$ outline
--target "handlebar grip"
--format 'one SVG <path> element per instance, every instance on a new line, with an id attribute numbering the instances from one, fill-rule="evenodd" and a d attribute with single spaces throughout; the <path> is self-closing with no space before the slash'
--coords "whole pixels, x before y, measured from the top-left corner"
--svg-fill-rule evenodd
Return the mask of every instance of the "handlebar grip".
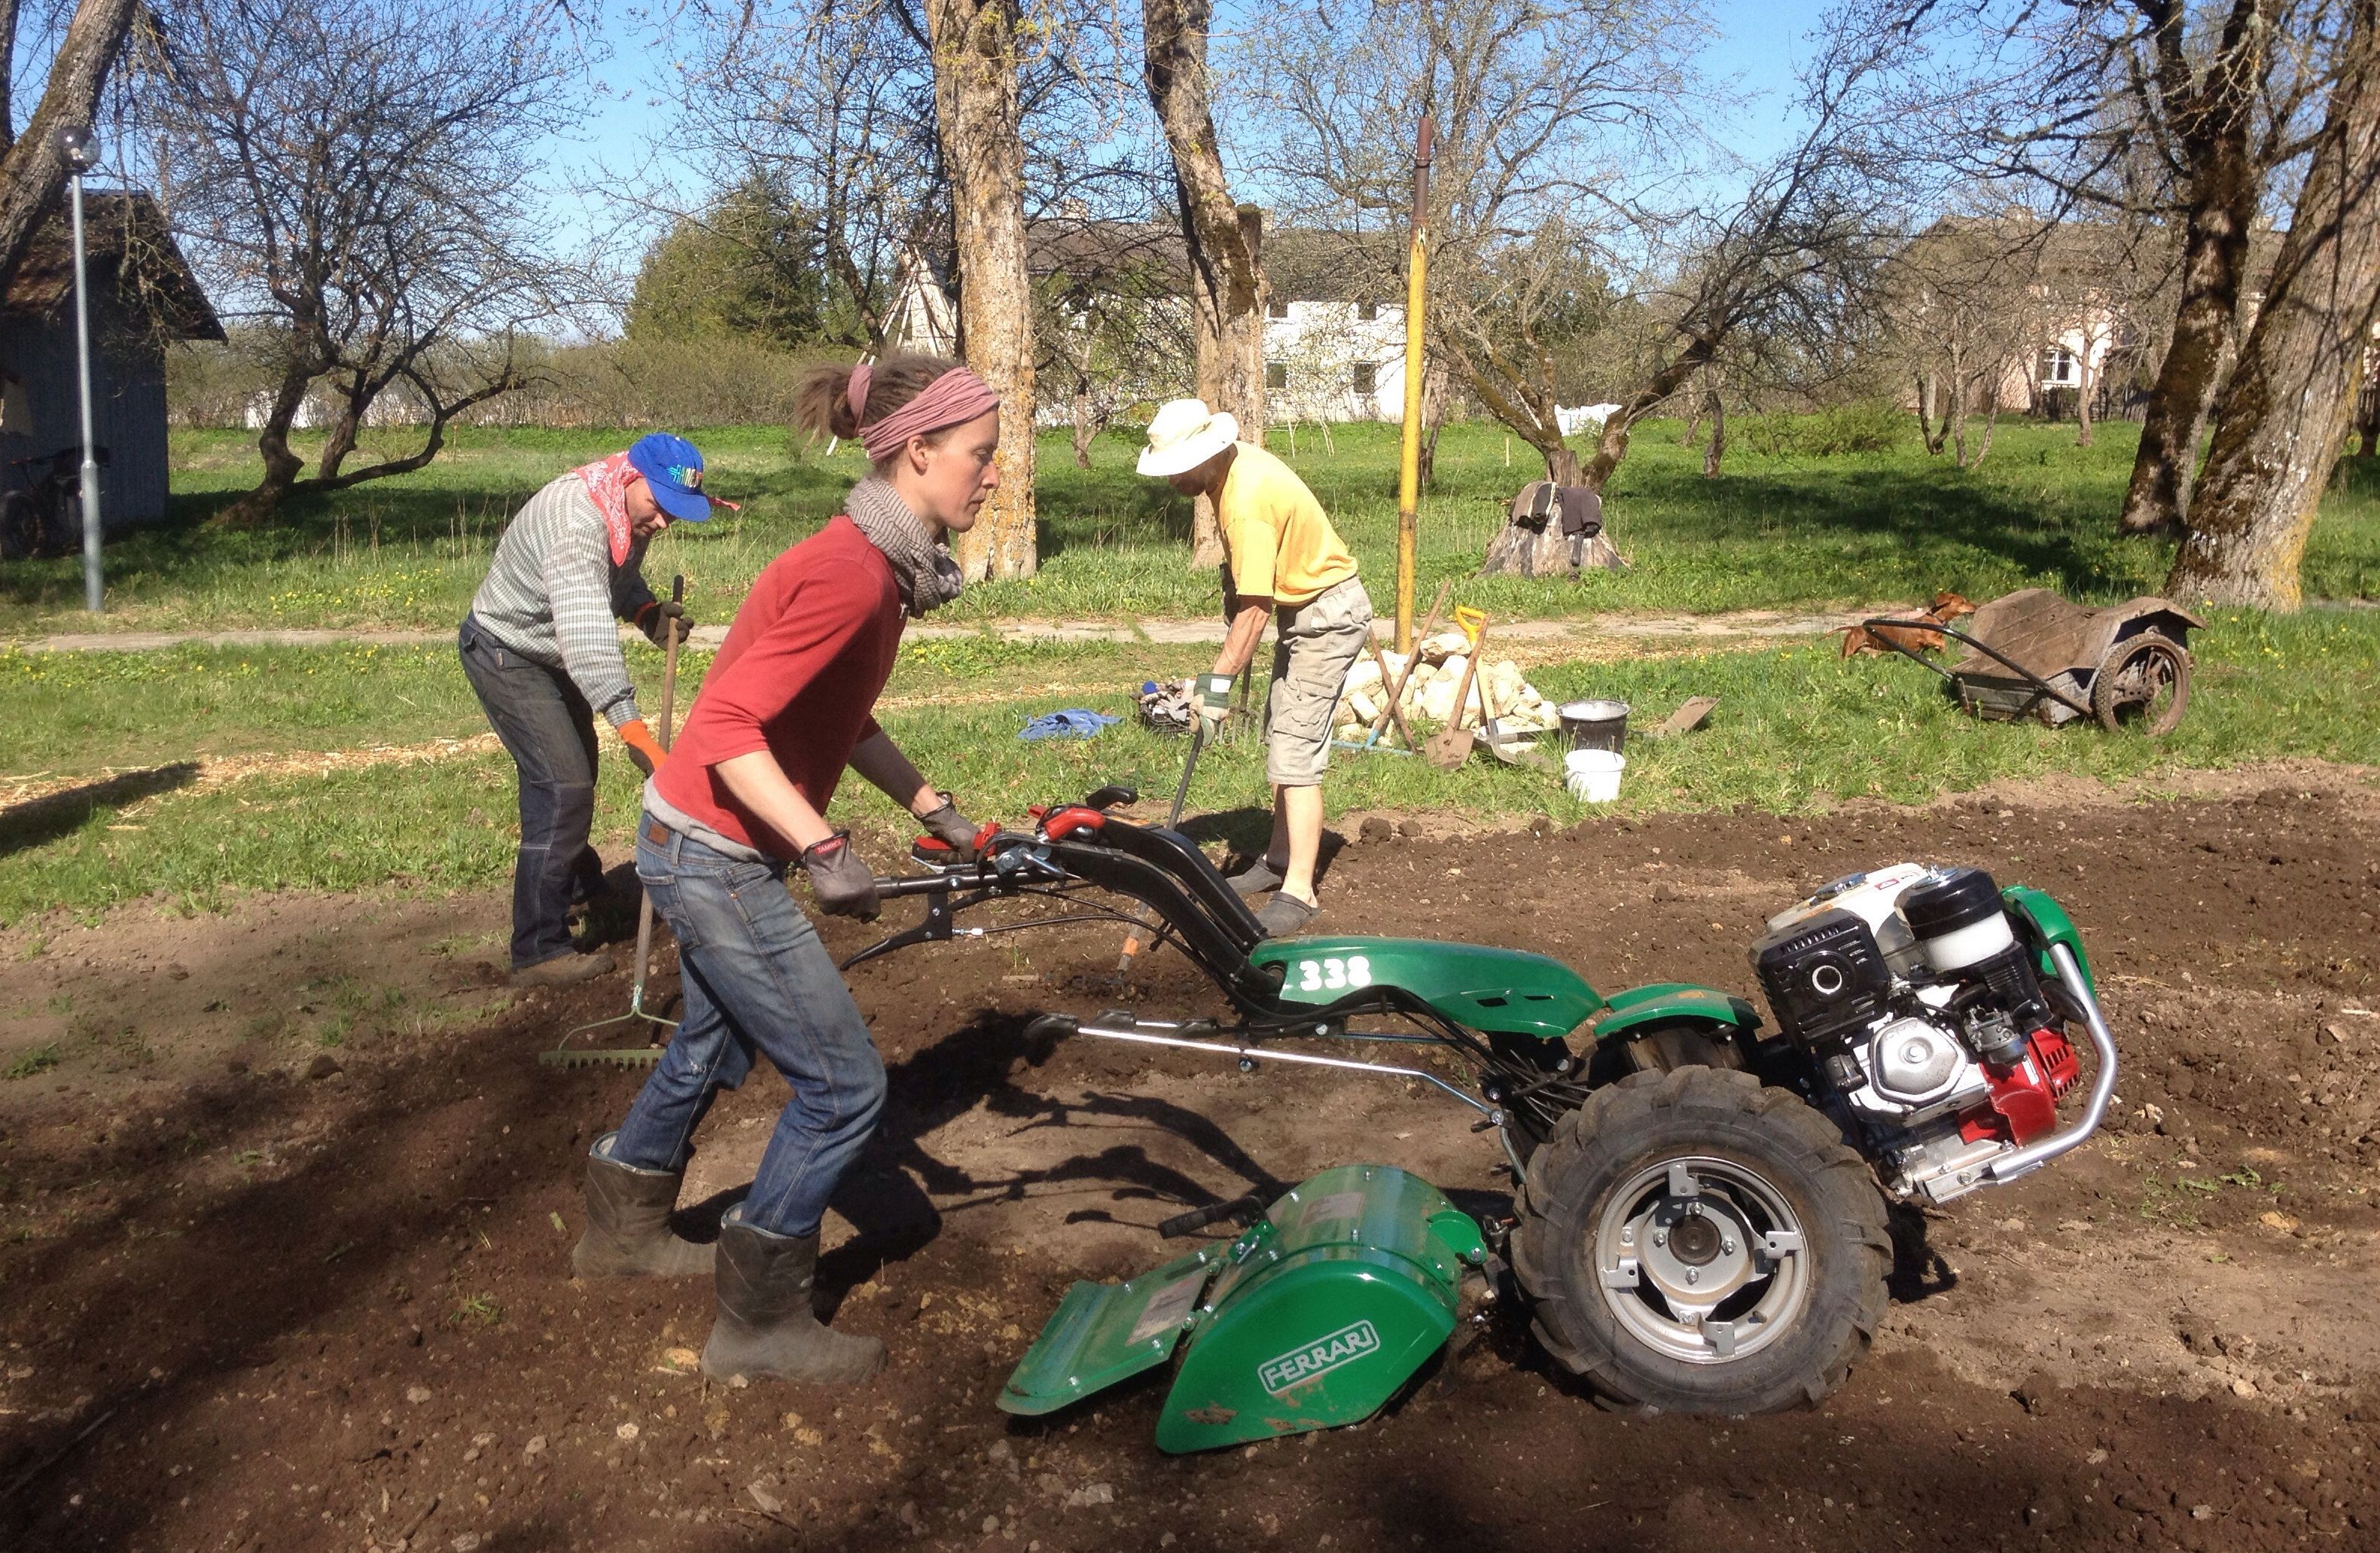
<path id="1" fill-rule="evenodd" d="M 1230 1201 L 1214 1204 L 1171 1217 L 1160 1222 L 1156 1229 L 1162 1238 L 1178 1238 L 1225 1218 L 1240 1218 L 1261 1211 L 1262 1204 L 1253 1192 Z"/>
<path id="2" fill-rule="evenodd" d="M 975 881 L 963 874 L 928 875 L 877 876 L 874 881 L 879 898 L 896 898 L 941 892 L 945 893 L 968 887 Z"/>

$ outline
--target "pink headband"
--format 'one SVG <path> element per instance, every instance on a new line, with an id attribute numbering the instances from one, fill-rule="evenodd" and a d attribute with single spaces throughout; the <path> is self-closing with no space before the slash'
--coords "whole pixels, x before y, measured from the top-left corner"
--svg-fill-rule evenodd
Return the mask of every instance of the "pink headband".
<path id="1" fill-rule="evenodd" d="M 978 374 L 964 367 L 953 368 L 934 380 L 910 401 L 877 422 L 861 424 L 860 437 L 870 462 L 880 462 L 901 450 L 910 439 L 970 421 L 998 407 L 998 395 Z M 846 397 L 856 421 L 862 418 L 873 369 L 864 363 L 854 369 Z"/>

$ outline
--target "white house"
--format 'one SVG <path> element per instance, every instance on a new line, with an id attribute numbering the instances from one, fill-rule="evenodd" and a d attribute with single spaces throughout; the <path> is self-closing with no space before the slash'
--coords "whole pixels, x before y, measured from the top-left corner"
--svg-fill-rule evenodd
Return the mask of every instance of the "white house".
<path id="1" fill-rule="evenodd" d="M 1267 238 L 1269 287 L 1264 333 L 1269 419 L 1341 422 L 1402 418 L 1405 309 L 1398 299 L 1349 300 L 1328 263 L 1316 263 L 1308 233 L 1288 230 Z M 1029 263 L 1037 279 L 1062 276 L 1075 288 L 1163 308 L 1184 341 L 1171 349 L 1186 354 L 1188 262 L 1179 232 L 1170 226 L 1067 215 L 1034 220 L 1028 229 Z M 887 338 L 946 355 L 956 353 L 956 310 L 946 280 L 922 257 L 903 263 L 888 314 Z M 1190 377 L 1187 360 L 1158 363 L 1119 386 L 1124 398 L 1166 397 Z M 1062 422 L 1070 414 L 1062 395 L 1052 392 L 1039 410 L 1044 422 Z"/>

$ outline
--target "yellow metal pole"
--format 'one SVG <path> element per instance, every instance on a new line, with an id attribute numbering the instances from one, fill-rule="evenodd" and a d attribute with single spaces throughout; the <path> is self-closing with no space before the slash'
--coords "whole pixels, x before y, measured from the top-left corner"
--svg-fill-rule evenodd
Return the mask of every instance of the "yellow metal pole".
<path id="1" fill-rule="evenodd" d="M 1434 126 L 1431 117 L 1425 114 L 1419 125 L 1412 214 L 1405 319 L 1406 328 L 1400 480 L 1395 642 L 1399 653 L 1411 653 L 1415 601 L 1419 455 L 1423 425 L 1422 400 L 1425 376 L 1424 327 L 1426 307 L 1427 185 Z"/>

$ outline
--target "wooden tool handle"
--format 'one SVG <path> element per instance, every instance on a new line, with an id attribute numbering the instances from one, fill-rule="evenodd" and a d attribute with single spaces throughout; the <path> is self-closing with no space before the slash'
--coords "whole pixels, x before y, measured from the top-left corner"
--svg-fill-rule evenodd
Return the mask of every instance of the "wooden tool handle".
<path id="1" fill-rule="evenodd" d="M 1421 635 L 1416 637 L 1394 687 L 1389 690 L 1389 707 L 1397 707 L 1401 703 L 1402 695 L 1419 660 L 1422 644 L 1438 624 L 1451 590 L 1452 579 L 1443 581 L 1435 600 L 1425 620 Z M 1385 709 L 1374 720 L 1369 732 L 1375 740 L 1389 719 Z M 1406 736 L 1409 748 L 1415 748 L 1408 730 Z M 1401 715 L 1398 720 L 1401 730 L 1403 727 Z"/>
<path id="2" fill-rule="evenodd" d="M 673 618 L 668 630 L 661 723 L 658 742 L 665 752 L 671 747 L 673 740 L 674 686 L 681 633 L 676 620 Z M 672 603 L 683 605 L 686 581 L 682 573 L 673 578 Z"/>

